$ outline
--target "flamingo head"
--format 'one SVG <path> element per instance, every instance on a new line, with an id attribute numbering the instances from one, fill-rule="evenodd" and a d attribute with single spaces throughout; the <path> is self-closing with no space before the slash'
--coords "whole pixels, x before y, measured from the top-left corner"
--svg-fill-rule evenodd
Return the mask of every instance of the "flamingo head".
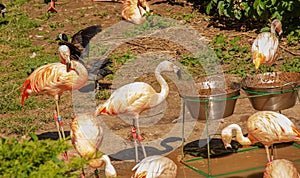
<path id="1" fill-rule="evenodd" d="M 224 146 L 226 149 L 231 148 L 232 148 L 231 144 L 230 144 L 232 140 L 232 134 L 231 130 L 229 130 L 226 128 L 222 130 L 221 136 Z"/>
<path id="2" fill-rule="evenodd" d="M 71 68 L 70 52 L 70 51 L 69 47 L 65 45 L 61 45 L 58 50 L 59 51 L 59 55 L 63 64 L 67 64 L 66 65 L 67 72 L 69 72 Z"/>
<path id="3" fill-rule="evenodd" d="M 180 67 L 179 67 L 171 62 L 169 61 L 164 61 L 162 62 L 157 66 L 156 71 L 157 72 L 159 73 L 163 71 L 169 72 L 173 72 L 176 73 L 176 74 L 180 80 L 181 78 L 181 71 Z"/>
<path id="4" fill-rule="evenodd" d="M 276 19 L 274 19 L 271 24 L 271 32 L 274 33 L 275 33 L 275 30 L 277 32 L 280 37 L 283 32 L 282 29 L 282 24 L 280 20 Z"/>

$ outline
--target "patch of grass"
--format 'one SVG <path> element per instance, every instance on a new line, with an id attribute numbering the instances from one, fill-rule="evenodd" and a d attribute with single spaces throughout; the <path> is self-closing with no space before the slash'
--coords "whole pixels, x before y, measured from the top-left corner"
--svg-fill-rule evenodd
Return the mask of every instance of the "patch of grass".
<path id="1" fill-rule="evenodd" d="M 105 100 L 109 99 L 109 98 L 111 94 L 111 92 L 106 90 L 102 90 L 98 92 L 97 93 L 95 97 L 96 100 Z"/>
<path id="2" fill-rule="evenodd" d="M 283 71 L 292 72 L 298 72 L 299 74 L 300 70 L 300 60 L 299 58 L 295 58 L 291 61 L 286 60 L 286 62 L 281 66 L 281 70 Z"/>
<path id="3" fill-rule="evenodd" d="M 115 73 L 117 69 L 121 68 L 119 67 L 121 66 L 127 62 L 129 62 L 137 56 L 135 54 L 131 54 L 131 52 L 132 51 L 128 50 L 124 53 L 120 53 L 114 54 L 112 56 L 112 64 L 110 65 L 111 67 L 114 66 L 113 72 Z"/>
<path id="4" fill-rule="evenodd" d="M 211 44 L 213 47 L 216 54 L 219 59 L 221 59 L 221 63 L 223 64 L 225 71 L 225 73 L 236 74 L 241 77 L 246 76 L 244 75 L 251 73 L 255 73 L 253 65 L 252 67 L 251 55 L 250 50 L 248 46 L 242 46 L 240 43 L 242 37 L 238 36 L 231 39 L 227 37 L 222 34 L 215 36 L 215 38 Z"/>

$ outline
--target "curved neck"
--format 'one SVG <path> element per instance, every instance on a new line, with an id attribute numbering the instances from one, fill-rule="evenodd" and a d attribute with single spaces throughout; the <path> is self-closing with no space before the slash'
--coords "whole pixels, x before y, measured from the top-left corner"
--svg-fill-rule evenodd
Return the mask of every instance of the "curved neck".
<path id="1" fill-rule="evenodd" d="M 105 173 L 107 177 L 113 177 L 111 176 L 115 177 L 117 174 L 116 175 L 116 171 L 115 169 L 111 163 L 111 162 L 108 156 L 106 155 L 101 155 L 103 156 L 99 159 L 105 163 Z"/>
<path id="2" fill-rule="evenodd" d="M 162 77 L 161 73 L 160 68 L 157 68 L 155 71 L 155 76 L 157 80 L 161 87 L 161 89 L 160 93 L 158 93 L 159 96 L 159 100 L 156 102 L 160 103 L 164 100 L 165 100 L 169 92 L 169 88 L 167 83 L 163 77 Z"/>
<path id="3" fill-rule="evenodd" d="M 226 128 L 232 131 L 231 132 L 234 130 L 236 131 L 236 138 L 239 143 L 245 146 L 253 144 L 249 138 L 248 137 L 244 137 L 241 129 L 239 125 L 235 124 L 232 124 Z"/>
<path id="4" fill-rule="evenodd" d="M 79 88 L 83 86 L 86 82 L 88 79 L 88 72 L 84 65 L 83 66 L 80 62 L 76 61 L 73 61 L 72 59 L 71 64 L 71 70 L 73 70 L 76 74 L 77 76 L 73 78 L 73 88 L 74 90 Z"/>

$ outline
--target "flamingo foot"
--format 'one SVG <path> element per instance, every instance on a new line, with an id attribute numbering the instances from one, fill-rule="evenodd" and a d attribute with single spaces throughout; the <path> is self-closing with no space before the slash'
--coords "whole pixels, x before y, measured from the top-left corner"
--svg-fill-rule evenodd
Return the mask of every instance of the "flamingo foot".
<path id="1" fill-rule="evenodd" d="M 47 11 L 48 12 L 55 13 L 53 12 L 57 13 L 57 10 L 55 8 L 55 1 L 51 1 L 50 6 Z"/>
<path id="2" fill-rule="evenodd" d="M 81 175 L 81 178 L 85 178 L 85 174 L 83 172 Z"/>
<path id="3" fill-rule="evenodd" d="M 67 152 L 65 151 L 66 152 L 62 153 L 62 156 L 65 161 L 68 161 L 69 160 Z"/>

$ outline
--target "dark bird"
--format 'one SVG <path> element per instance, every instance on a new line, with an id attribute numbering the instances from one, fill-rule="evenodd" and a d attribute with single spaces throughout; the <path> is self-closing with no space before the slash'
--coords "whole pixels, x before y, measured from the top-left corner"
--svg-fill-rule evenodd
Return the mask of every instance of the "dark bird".
<path id="1" fill-rule="evenodd" d="M 78 60 L 88 56 L 89 50 L 89 43 L 92 38 L 98 33 L 101 31 L 101 26 L 99 25 L 93 25 L 81 30 L 74 34 L 71 38 L 71 42 L 70 43 L 67 35 L 63 33 L 58 36 L 57 40 L 60 40 L 58 44 L 60 45 L 64 45 L 68 46 L 70 50 L 71 56 L 70 56 L 72 60 Z"/>
<path id="2" fill-rule="evenodd" d="M 111 64 L 111 60 L 107 58 L 108 59 L 100 60 L 95 60 L 91 63 L 87 64 L 88 76 L 88 80 L 93 81 L 95 81 L 95 88 L 93 89 L 96 89 L 98 85 L 98 80 L 100 80 L 107 76 L 108 75 L 113 73 L 112 71 L 106 68 L 108 64 Z"/>
<path id="3" fill-rule="evenodd" d="M 242 147 L 242 145 L 237 142 L 238 141 L 232 140 L 231 143 L 230 143 L 232 147 L 231 149 L 226 149 L 223 144 L 222 139 L 212 138 L 209 142 L 209 147 L 210 152 L 209 153 L 211 158 L 215 157 L 224 156 L 234 153 L 236 153 L 238 149 Z M 184 153 L 187 154 L 194 156 L 206 158 L 208 158 L 207 144 L 207 140 L 206 139 L 202 139 L 200 140 L 196 140 L 185 145 L 183 149 Z"/>
<path id="4" fill-rule="evenodd" d="M 5 16 L 6 8 L 1 2 L 0 4 L 0 9 L 3 19 Z"/>

